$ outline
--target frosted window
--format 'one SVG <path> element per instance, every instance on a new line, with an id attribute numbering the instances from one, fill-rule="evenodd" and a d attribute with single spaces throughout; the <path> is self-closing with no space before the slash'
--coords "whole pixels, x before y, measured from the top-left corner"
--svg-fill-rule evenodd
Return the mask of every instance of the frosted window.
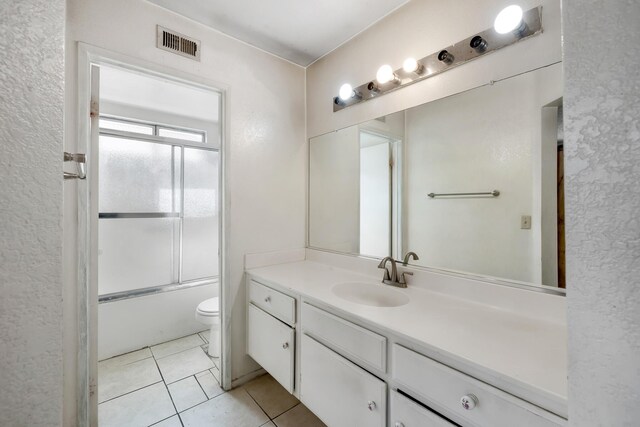
<path id="1" fill-rule="evenodd" d="M 213 217 L 199 218 L 185 218 L 183 224 L 183 257 L 182 261 L 183 265 L 182 278 L 185 281 L 218 276 L 218 216 Z"/>
<path id="2" fill-rule="evenodd" d="M 174 245 L 174 234 L 177 234 L 179 220 L 174 218 L 166 218 L 156 219 L 145 218 L 141 219 L 100 219 L 99 224 L 98 281 L 100 295 L 170 284 L 177 281 L 177 270 L 174 260 L 174 253 L 177 249 Z"/>
<path id="3" fill-rule="evenodd" d="M 105 119 L 101 118 L 99 121 L 99 127 L 105 129 L 130 132 L 142 134 L 147 135 L 154 135 L 154 130 L 153 126 L 136 123 Z"/>
<path id="4" fill-rule="evenodd" d="M 183 224 L 182 277 L 184 281 L 207 277 L 218 276 L 218 181 L 219 153 L 212 151 L 184 148 L 184 217 Z"/>
<path id="5" fill-rule="evenodd" d="M 188 148 L 184 148 L 184 217 L 205 217 L 217 214 L 218 192 L 218 170 L 219 156 L 219 152 Z"/>
<path id="6" fill-rule="evenodd" d="M 172 146 L 107 136 L 100 136 L 99 143 L 100 170 L 99 189 L 99 212 L 172 212 L 172 206 L 175 196 L 171 185 L 179 171 L 172 167 Z"/>
<path id="7" fill-rule="evenodd" d="M 158 136 L 198 142 L 205 142 L 204 133 L 190 132 L 186 131 L 167 128 L 159 128 L 158 132 Z"/>

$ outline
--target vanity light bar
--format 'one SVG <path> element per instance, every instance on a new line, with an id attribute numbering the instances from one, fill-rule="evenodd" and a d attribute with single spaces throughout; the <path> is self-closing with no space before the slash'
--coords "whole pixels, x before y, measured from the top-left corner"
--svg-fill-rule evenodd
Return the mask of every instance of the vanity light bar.
<path id="1" fill-rule="evenodd" d="M 513 44 L 524 39 L 540 34 L 543 30 L 541 20 L 541 6 L 523 12 L 521 24 L 513 31 L 503 34 L 498 33 L 495 28 L 491 28 L 467 38 L 457 43 L 416 61 L 419 68 L 409 72 L 402 67 L 390 74 L 391 78 L 385 83 L 380 83 L 375 79 L 352 89 L 353 96 L 348 98 L 337 96 L 333 98 L 333 111 L 336 112 L 356 104 L 364 102 L 423 80 L 485 55 Z"/>

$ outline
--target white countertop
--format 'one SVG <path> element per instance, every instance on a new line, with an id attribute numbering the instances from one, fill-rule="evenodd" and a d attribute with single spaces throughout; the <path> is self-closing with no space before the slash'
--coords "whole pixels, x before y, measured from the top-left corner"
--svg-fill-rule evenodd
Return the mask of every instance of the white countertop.
<path id="1" fill-rule="evenodd" d="M 379 277 L 369 276 L 311 261 L 302 261 L 251 269 L 247 272 L 260 282 L 330 306 L 335 309 L 380 329 L 398 335 L 423 348 L 426 355 L 566 418 L 567 408 L 566 324 L 523 315 L 497 307 L 478 303 L 445 293 L 430 291 L 428 283 L 396 290 L 410 296 L 409 304 L 397 307 L 373 307 L 350 302 L 335 295 L 331 288 L 338 283 L 357 281 L 381 286 Z M 515 296 L 522 299 L 522 304 L 527 304 L 527 293 L 532 291 L 517 290 Z"/>

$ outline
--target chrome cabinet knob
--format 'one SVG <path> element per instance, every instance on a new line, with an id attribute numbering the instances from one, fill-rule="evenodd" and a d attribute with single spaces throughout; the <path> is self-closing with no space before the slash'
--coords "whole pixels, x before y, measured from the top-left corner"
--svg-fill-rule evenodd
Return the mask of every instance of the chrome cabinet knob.
<path id="1" fill-rule="evenodd" d="M 269 296 L 268 296 L 263 300 L 267 303 L 269 303 L 271 301 L 271 297 Z"/>
<path id="2" fill-rule="evenodd" d="M 376 409 L 376 403 L 373 401 L 369 401 L 367 405 L 369 410 L 372 411 Z"/>
<path id="3" fill-rule="evenodd" d="M 473 410 L 478 403 L 478 400 L 476 396 L 472 394 L 467 394 L 469 395 L 464 395 L 460 400 L 462 407 L 466 410 Z"/>
<path id="4" fill-rule="evenodd" d="M 394 425 L 394 427 L 405 427 L 403 423 L 399 421 L 396 421 Z"/>
<path id="5" fill-rule="evenodd" d="M 289 343 L 287 342 L 286 342 L 282 344 L 282 348 L 285 349 L 287 349 L 289 347 Z"/>

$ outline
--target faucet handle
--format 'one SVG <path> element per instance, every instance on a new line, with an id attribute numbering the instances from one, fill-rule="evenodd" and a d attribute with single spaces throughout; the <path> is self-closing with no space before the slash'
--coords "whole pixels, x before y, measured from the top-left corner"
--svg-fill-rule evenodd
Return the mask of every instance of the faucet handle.
<path id="1" fill-rule="evenodd" d="M 405 285 L 407 284 L 406 280 L 405 275 L 413 276 L 413 272 L 407 271 L 403 272 L 401 272 L 399 278 L 398 283 L 401 284 Z"/>

